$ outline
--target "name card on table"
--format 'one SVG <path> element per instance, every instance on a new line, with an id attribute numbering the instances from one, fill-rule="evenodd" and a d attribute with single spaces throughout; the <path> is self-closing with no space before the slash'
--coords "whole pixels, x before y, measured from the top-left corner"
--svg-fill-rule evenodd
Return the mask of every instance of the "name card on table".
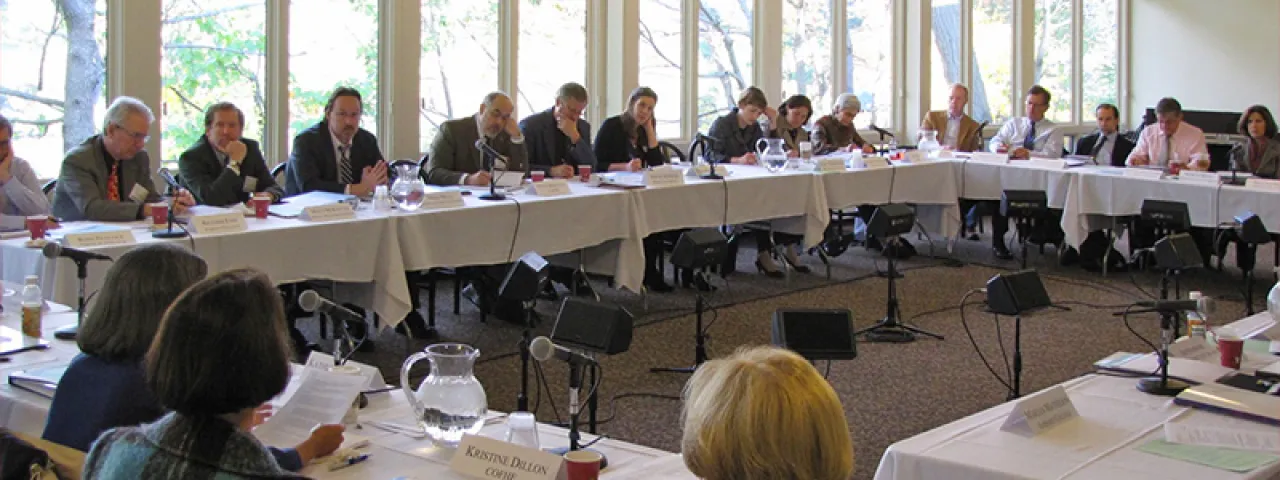
<path id="1" fill-rule="evenodd" d="M 710 166 L 706 163 L 700 163 L 691 167 L 686 170 L 686 176 L 698 178 L 709 175 L 711 171 Z M 723 176 L 723 167 L 717 169 Z"/>
<path id="2" fill-rule="evenodd" d="M 830 157 L 826 158 L 821 158 L 816 160 L 816 170 L 821 173 L 838 172 L 843 172 L 847 170 L 847 166 L 843 157 Z"/>
<path id="3" fill-rule="evenodd" d="M 553 454 L 477 435 L 465 435 L 450 462 L 450 469 L 461 474 L 474 478 L 493 478 L 507 480 L 556 480 L 563 465 L 563 458 Z"/>
<path id="4" fill-rule="evenodd" d="M 1078 412 L 1062 386 L 1059 385 L 1022 399 L 1015 404 L 1014 408 L 1001 427 L 1005 431 L 1011 431 L 1025 424 L 1035 436 L 1079 416 Z"/>
<path id="5" fill-rule="evenodd" d="M 73 233 L 68 233 L 64 235 L 62 244 L 74 248 L 89 248 L 113 245 L 129 245 L 137 242 L 131 230 L 126 228 L 115 227 L 101 229 L 95 228 Z"/>
<path id="6" fill-rule="evenodd" d="M 532 184 L 536 195 L 540 197 L 548 197 L 569 195 L 571 191 L 567 181 L 562 179 L 548 179 L 541 182 L 536 182 Z"/>
<path id="7" fill-rule="evenodd" d="M 235 233 L 242 232 L 247 230 L 247 225 L 243 214 L 236 212 L 221 213 L 195 216 L 190 218 L 189 225 L 195 233 L 202 234 L 216 234 Z"/>
<path id="8" fill-rule="evenodd" d="M 354 210 L 348 203 L 336 203 L 334 204 L 316 205 L 305 207 L 302 211 L 300 217 L 303 220 L 316 222 L 353 219 L 355 217 Z"/>
<path id="9" fill-rule="evenodd" d="M 424 194 L 424 201 L 420 208 L 425 209 L 458 208 L 465 206 L 461 191 L 456 189 L 446 189 L 434 191 L 429 188 Z"/>
<path id="10" fill-rule="evenodd" d="M 1027 165 L 1029 166 L 1054 170 L 1063 170 L 1067 168 L 1067 161 L 1062 159 L 1040 158 L 1033 157 L 1027 161 Z"/>
<path id="11" fill-rule="evenodd" d="M 912 163 L 920 163 L 926 161 L 928 157 L 923 151 L 917 150 L 911 150 L 904 153 L 904 158 L 907 162 Z"/>
<path id="12" fill-rule="evenodd" d="M 887 168 L 891 167 L 891 163 L 886 157 L 880 156 L 869 156 L 867 157 L 863 157 L 864 168 L 871 169 Z"/>
<path id="13" fill-rule="evenodd" d="M 651 188 L 683 185 L 685 182 L 680 170 L 673 168 L 660 167 L 647 170 L 644 173 L 643 181 L 646 186 Z"/>
<path id="14" fill-rule="evenodd" d="M 1188 170 L 1184 170 L 1179 173 L 1178 180 L 1205 184 L 1216 185 L 1220 183 L 1221 177 L 1215 172 L 1194 171 Z"/>
<path id="15" fill-rule="evenodd" d="M 1163 178 L 1164 173 L 1162 169 L 1139 167 L 1128 167 L 1123 169 L 1123 175 L 1126 177 L 1139 178 L 1157 180 Z"/>
<path id="16" fill-rule="evenodd" d="M 970 157 L 971 161 L 983 163 L 1006 164 L 1009 162 L 1008 154 L 985 152 L 974 152 Z"/>
<path id="17" fill-rule="evenodd" d="M 1261 190 L 1271 192 L 1280 192 L 1280 180 L 1263 179 L 1255 177 L 1251 177 L 1246 180 L 1245 188 L 1248 188 Z"/>

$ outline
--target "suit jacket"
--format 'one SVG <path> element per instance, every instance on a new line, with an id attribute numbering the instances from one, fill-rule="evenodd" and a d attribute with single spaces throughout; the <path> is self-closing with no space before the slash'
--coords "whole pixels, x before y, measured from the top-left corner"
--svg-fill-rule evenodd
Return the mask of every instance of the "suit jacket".
<path id="1" fill-rule="evenodd" d="M 1121 167 L 1125 167 L 1125 162 L 1135 145 L 1134 143 L 1123 135 L 1117 133 L 1115 143 L 1112 150 L 1110 161 L 1110 166 Z M 1079 155 L 1090 156 L 1094 147 L 1100 136 L 1100 131 L 1095 133 L 1082 137 L 1076 142 L 1074 155 Z"/>
<path id="2" fill-rule="evenodd" d="M 337 158 L 331 132 L 326 121 L 322 121 L 301 132 L 295 137 L 292 150 L 286 169 L 285 193 L 290 196 L 317 190 L 338 193 L 344 193 L 346 185 L 339 182 L 338 175 Z M 349 157 L 352 173 L 352 183 L 359 183 L 362 178 L 362 170 L 367 167 L 371 167 L 384 159 L 373 134 L 361 128 L 353 137 Z"/>
<path id="3" fill-rule="evenodd" d="M 767 136 L 771 138 L 781 138 L 789 151 L 799 152 L 799 143 L 808 141 L 812 143 L 810 139 L 810 133 L 802 125 L 798 126 L 789 125 L 784 115 L 779 115 L 774 126 Z"/>
<path id="4" fill-rule="evenodd" d="M 956 137 L 956 151 L 965 152 L 982 151 L 980 125 L 967 114 L 961 117 Z M 938 143 L 945 143 L 945 137 L 948 125 L 949 111 L 931 111 L 925 115 L 920 128 L 924 130 L 933 130 L 938 132 Z"/>
<path id="5" fill-rule="evenodd" d="M 432 144 L 428 161 L 427 182 L 436 185 L 458 185 L 464 174 L 476 173 L 483 169 L 483 159 L 475 144 L 481 136 L 474 116 L 446 121 L 442 124 Z M 511 137 L 503 130 L 488 142 L 498 152 L 507 157 L 507 171 L 528 172 L 528 160 L 525 145 L 511 143 Z"/>
<path id="6" fill-rule="evenodd" d="M 246 145 L 246 154 L 240 166 L 240 175 L 223 165 L 207 136 L 201 136 L 196 144 L 180 155 L 178 162 L 181 179 L 198 203 L 215 206 L 225 206 L 248 201 L 250 193 L 244 191 L 245 179 L 254 178 L 256 182 L 253 192 L 268 192 L 278 199 L 284 196 L 284 189 L 276 183 L 268 168 L 258 143 L 249 139 L 240 139 Z"/>
<path id="7" fill-rule="evenodd" d="M 656 166 L 668 163 L 669 159 L 663 155 L 660 148 L 649 149 L 647 135 L 644 129 L 640 129 L 635 143 L 640 145 L 639 149 L 632 142 L 624 126 L 621 115 L 608 118 L 601 125 L 597 133 L 594 145 L 594 154 L 598 162 L 600 171 L 607 171 L 610 165 L 614 163 L 626 163 L 635 158 L 640 158 L 645 166 Z"/>
<path id="8" fill-rule="evenodd" d="M 95 135 L 67 153 L 63 161 L 55 190 L 53 214 L 64 221 L 92 220 L 99 221 L 131 221 L 141 219 L 144 204 L 159 201 L 160 197 L 150 174 L 151 166 L 148 153 L 140 150 L 132 159 L 117 159 L 119 184 L 122 193 L 120 202 L 107 200 L 107 188 L 109 173 L 105 161 L 107 155 L 100 135 Z M 136 202 L 128 197 L 136 184 L 147 192 L 144 202 Z"/>
<path id="9" fill-rule="evenodd" d="M 1240 153 L 1235 156 L 1236 170 L 1243 172 L 1250 172 L 1256 176 L 1272 179 L 1277 178 L 1280 173 L 1280 136 L 1267 141 L 1262 152 L 1258 169 L 1251 171 L 1249 160 L 1253 152 L 1254 144 L 1251 139 L 1246 143 Z"/>
<path id="10" fill-rule="evenodd" d="M 707 135 L 714 140 L 708 143 L 706 147 L 711 163 L 729 163 L 733 158 L 756 152 L 758 140 L 764 137 L 765 133 L 759 124 L 751 124 L 741 128 L 738 123 L 738 108 L 734 107 L 727 113 L 717 118 L 712 124 Z"/>
<path id="11" fill-rule="evenodd" d="M 562 134 L 559 130 L 554 114 L 554 109 L 547 110 L 531 115 L 520 122 L 519 126 L 524 136 L 528 162 L 532 168 L 547 171 L 552 167 L 565 163 L 564 159 L 555 158 L 557 150 L 556 143 L 561 141 Z M 568 164 L 573 166 L 588 165 L 595 169 L 597 163 L 591 143 L 591 128 L 589 122 L 579 118 L 577 125 L 580 138 L 577 144 L 567 150 Z"/>
<path id="12" fill-rule="evenodd" d="M 291 479 L 302 478 L 285 470 L 277 464 L 259 441 L 251 434 L 218 417 L 210 416 L 193 416 L 174 412 L 167 415 L 152 423 L 134 427 L 123 427 L 107 431 L 95 442 L 86 456 L 83 477 L 87 479 L 106 478 L 154 479 L 199 478 L 209 479 L 242 478 L 264 479 L 273 478 Z"/>
<path id="13" fill-rule="evenodd" d="M 133 426 L 156 421 L 165 415 L 165 410 L 146 385 L 144 368 L 140 362 L 111 361 L 81 352 L 72 360 L 60 381 L 51 406 L 43 435 L 44 439 L 82 451 L 88 451 L 93 442 L 104 432 L 112 428 Z M 304 465 L 295 449 L 271 449 L 268 451 L 282 468 L 294 471 L 300 470 Z"/>

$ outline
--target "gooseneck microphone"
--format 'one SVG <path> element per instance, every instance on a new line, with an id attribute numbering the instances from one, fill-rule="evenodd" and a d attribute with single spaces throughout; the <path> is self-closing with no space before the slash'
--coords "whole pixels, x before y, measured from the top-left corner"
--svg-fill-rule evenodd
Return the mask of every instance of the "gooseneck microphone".
<path id="1" fill-rule="evenodd" d="M 586 355 L 571 350 L 562 346 L 555 344 L 552 340 L 545 336 L 540 336 L 535 338 L 530 342 L 529 349 L 532 358 L 540 362 L 544 362 L 555 356 L 572 363 L 589 364 L 597 363 L 594 359 Z"/>
<path id="2" fill-rule="evenodd" d="M 70 259 L 76 262 L 85 262 L 91 260 L 101 260 L 112 261 L 112 257 L 97 253 L 63 246 L 55 242 L 49 242 L 42 248 L 42 252 L 45 257 L 50 259 L 65 258 Z"/>
<path id="3" fill-rule="evenodd" d="M 1211 297 L 1201 297 L 1196 299 L 1162 300 L 1153 300 L 1136 302 L 1136 306 L 1145 308 L 1133 309 L 1128 311 L 1129 314 L 1159 312 L 1157 313 L 1173 313 L 1195 311 L 1208 315 L 1216 312 L 1216 303 Z"/>
<path id="4" fill-rule="evenodd" d="M 177 192 L 183 188 L 168 168 L 163 167 L 158 169 L 157 173 L 165 182 L 172 193 L 167 211 L 167 228 L 162 231 L 156 231 L 152 233 L 153 238 L 168 239 L 187 237 L 187 232 L 174 229 L 175 217 L 175 211 Z"/>
<path id="5" fill-rule="evenodd" d="M 483 200 L 506 200 L 505 194 L 496 191 L 496 177 L 495 173 L 497 160 L 505 157 L 498 152 L 482 138 L 475 141 L 475 146 L 483 155 L 483 168 L 490 173 L 489 186 L 489 193 L 476 197 Z"/>

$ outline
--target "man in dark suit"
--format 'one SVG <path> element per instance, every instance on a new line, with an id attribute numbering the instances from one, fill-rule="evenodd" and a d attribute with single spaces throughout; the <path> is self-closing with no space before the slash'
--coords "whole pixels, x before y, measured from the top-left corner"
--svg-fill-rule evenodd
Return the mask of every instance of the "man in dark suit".
<path id="1" fill-rule="evenodd" d="M 1076 142 L 1074 154 L 1091 157 L 1097 165 L 1121 167 L 1125 166 L 1125 161 L 1134 147 L 1134 143 L 1118 133 L 1118 108 L 1112 104 L 1104 103 L 1096 107 L 1095 112 L 1096 120 L 1099 131 L 1095 133 L 1082 137 Z"/>
<path id="2" fill-rule="evenodd" d="M 198 203 L 215 206 L 227 206 L 248 201 L 252 194 L 263 192 L 270 194 L 274 202 L 284 197 L 284 191 L 275 181 L 268 168 L 258 143 L 253 140 L 242 138 L 244 123 L 244 113 L 231 102 L 219 102 L 206 109 L 204 123 L 207 131 L 193 146 L 180 155 L 178 162 L 180 175 Z"/>
<path id="3" fill-rule="evenodd" d="M 581 116 L 588 103 L 587 89 L 576 83 L 566 83 L 559 88 L 554 107 L 527 117 L 518 124 L 524 135 L 528 159 L 532 170 L 544 170 L 550 178 L 570 178 L 576 175 L 576 166 L 587 165 L 595 169 L 596 161 L 591 143 L 591 126 Z"/>
<path id="4" fill-rule="evenodd" d="M 362 98 L 359 92 L 352 88 L 340 87 L 331 94 L 324 109 L 325 119 L 300 133 L 295 137 L 286 172 L 286 194 L 291 196 L 312 191 L 343 193 L 364 197 L 372 194 L 376 185 L 387 185 L 387 166 L 373 134 L 359 127 L 363 109 Z"/>
<path id="5" fill-rule="evenodd" d="M 313 191 L 324 191 L 366 197 L 372 194 L 376 186 L 388 184 L 387 165 L 378 147 L 376 136 L 359 126 L 363 110 L 362 98 L 359 92 L 350 87 L 340 87 L 331 94 L 324 109 L 325 119 L 295 136 L 292 151 L 286 169 L 286 193 L 291 196 Z M 420 305 L 417 286 L 419 273 L 406 272 L 412 308 L 402 323 L 408 325 L 409 332 L 416 338 L 428 338 L 433 334 L 427 329 L 425 320 L 418 311 Z M 357 340 L 367 336 L 362 323 L 349 330 Z M 372 340 L 366 337 L 361 347 L 371 345 Z"/>
<path id="6" fill-rule="evenodd" d="M 490 184 L 491 176 L 485 169 L 481 153 L 475 146 L 477 140 L 484 139 L 487 144 L 506 158 L 505 165 L 499 164 L 497 170 L 527 173 L 528 167 L 524 136 L 513 117 L 514 103 L 504 92 L 493 92 L 486 95 L 477 115 L 447 121 L 442 124 L 432 144 L 428 161 L 428 183 L 435 185 L 467 185 L 482 186 Z"/>
<path id="7" fill-rule="evenodd" d="M 114 222 L 138 220 L 150 215 L 150 204 L 161 200 L 150 174 L 151 166 L 148 154 L 143 149 L 149 137 L 149 129 L 154 120 L 154 115 L 146 105 L 136 98 L 122 96 L 116 98 L 106 111 L 103 133 L 89 138 L 65 154 L 55 191 L 53 214 L 65 221 L 89 220 Z M 194 199 L 184 189 L 175 193 L 174 213 L 181 213 L 194 203 Z"/>

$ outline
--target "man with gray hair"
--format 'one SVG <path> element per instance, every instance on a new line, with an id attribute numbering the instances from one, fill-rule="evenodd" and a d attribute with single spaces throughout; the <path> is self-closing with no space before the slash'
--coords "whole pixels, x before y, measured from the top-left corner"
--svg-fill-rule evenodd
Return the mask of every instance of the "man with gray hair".
<path id="1" fill-rule="evenodd" d="M 577 166 L 586 165 L 595 168 L 596 160 L 592 147 L 590 124 L 581 117 L 589 101 L 587 90 L 580 84 L 571 82 L 560 86 L 553 107 L 525 118 L 518 124 L 525 137 L 528 159 L 532 169 L 546 171 L 549 176 L 555 178 L 569 178 L 575 175 Z"/>
<path id="2" fill-rule="evenodd" d="M 116 98 L 107 109 L 102 133 L 91 137 L 67 153 L 63 161 L 55 192 L 53 213 L 62 220 L 129 221 L 138 220 L 150 215 L 150 204 L 161 200 L 150 174 L 151 165 L 147 152 L 143 149 L 149 137 L 149 129 L 155 118 L 152 112 L 142 101 L 132 97 L 122 96 Z M 174 213 L 182 213 L 195 203 L 193 197 L 184 189 L 175 193 Z"/>
<path id="3" fill-rule="evenodd" d="M 47 198 L 42 192 L 37 176 L 27 161 L 15 155 L 12 147 L 13 125 L 8 119 L 0 114 L 0 230 L 22 230 L 25 226 L 25 216 L 46 215 L 50 212 L 50 206 Z"/>
<path id="4" fill-rule="evenodd" d="M 438 185 L 463 185 L 484 186 L 490 184 L 491 176 L 484 168 L 483 158 L 475 143 L 482 138 L 488 146 L 506 158 L 504 166 L 501 159 L 495 169 L 517 172 L 522 176 L 528 169 L 524 137 L 513 116 L 514 104 L 507 94 L 495 91 L 485 96 L 477 114 L 471 117 L 449 120 L 442 124 L 432 144 L 428 161 L 427 183 Z"/>

